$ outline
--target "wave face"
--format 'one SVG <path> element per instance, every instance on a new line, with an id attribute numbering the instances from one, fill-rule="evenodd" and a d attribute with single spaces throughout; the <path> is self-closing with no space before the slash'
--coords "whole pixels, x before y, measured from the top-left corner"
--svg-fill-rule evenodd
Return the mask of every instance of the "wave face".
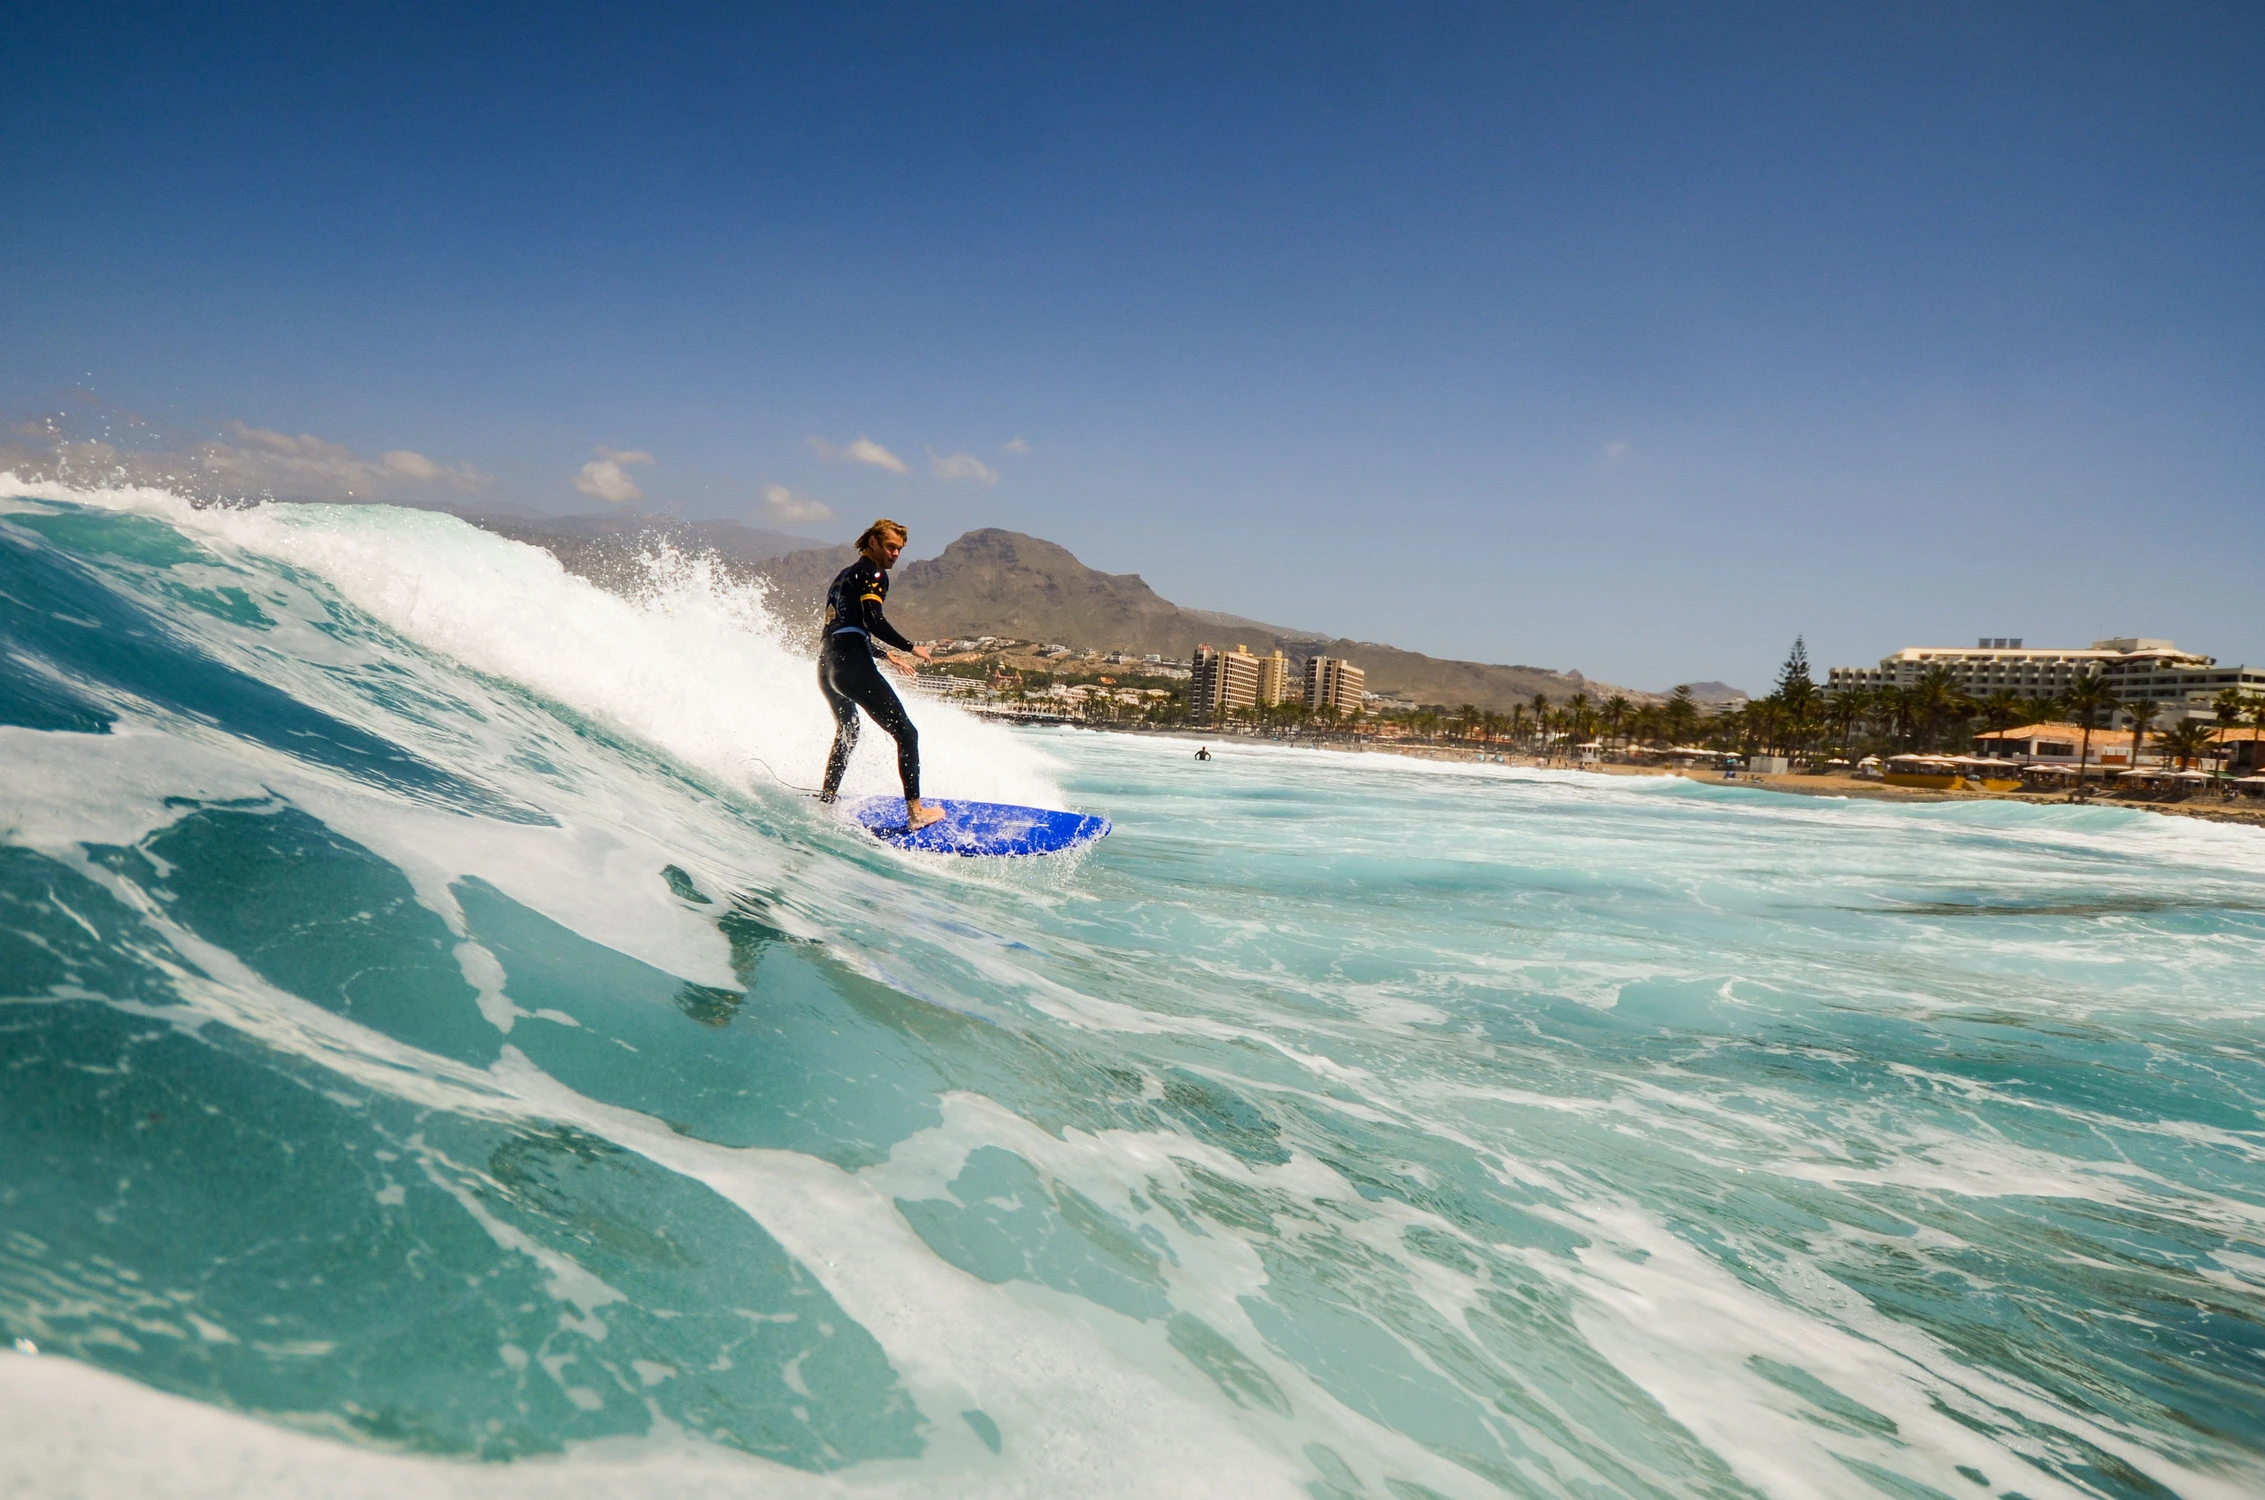
<path id="1" fill-rule="evenodd" d="M 1516 1496 L 2237 1495 L 2265 1486 L 2265 844 L 2251 831 L 2103 810 L 1849 804 L 1728 789 L 1243 748 L 1199 766 L 1177 740 L 1009 731 L 916 702 L 936 792 L 1106 811 L 1118 832 L 1083 858 L 997 866 L 891 852 L 780 783 L 816 779 L 831 721 L 758 597 L 664 553 L 636 599 L 597 591 L 534 551 L 440 516 L 375 507 L 196 510 L 165 494 L 13 486 L 0 521 L 0 1332 L 39 1357 L 0 1356 L 0 1468 L 32 1492 Z M 890 789 L 886 742 L 861 750 L 851 790 Z"/>

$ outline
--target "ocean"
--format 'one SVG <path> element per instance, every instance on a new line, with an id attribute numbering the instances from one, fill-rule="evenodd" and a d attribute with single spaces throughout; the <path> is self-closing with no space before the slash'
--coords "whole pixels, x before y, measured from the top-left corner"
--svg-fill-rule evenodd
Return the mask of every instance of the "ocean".
<path id="1" fill-rule="evenodd" d="M 1715 1497 L 2254 1496 L 2265 1492 L 2265 845 L 2257 831 L 2105 808 L 1885 803 L 1228 742 L 1205 764 L 1187 739 L 1006 728 L 915 699 L 931 792 L 1105 812 L 1116 831 L 1080 855 L 1006 863 L 895 852 L 808 799 L 831 731 L 810 667 L 758 593 L 663 548 L 634 598 L 598 591 L 542 554 L 442 515 L 376 506 L 196 509 L 163 492 L 75 490 L 8 480 L 0 537 L 0 1346 L 0 1492 L 25 1495 Z M 891 789 L 887 739 L 870 733 L 849 790 Z"/>

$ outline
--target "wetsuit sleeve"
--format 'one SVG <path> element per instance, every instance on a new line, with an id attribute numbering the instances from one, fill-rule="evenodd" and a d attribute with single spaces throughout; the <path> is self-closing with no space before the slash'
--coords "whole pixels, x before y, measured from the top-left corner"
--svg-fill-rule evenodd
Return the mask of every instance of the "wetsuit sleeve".
<path id="1" fill-rule="evenodd" d="M 887 621 L 883 613 L 883 586 L 878 575 L 870 575 L 862 581 L 860 602 L 862 613 L 862 623 L 870 639 L 882 641 L 908 652 L 914 650 L 914 643 L 906 638 Z"/>

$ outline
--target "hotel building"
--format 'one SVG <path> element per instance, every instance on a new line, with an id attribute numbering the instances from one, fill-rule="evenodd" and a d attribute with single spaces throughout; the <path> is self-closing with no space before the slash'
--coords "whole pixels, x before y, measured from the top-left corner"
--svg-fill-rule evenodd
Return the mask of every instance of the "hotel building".
<path id="1" fill-rule="evenodd" d="M 1241 645 L 1228 652 L 1199 644 L 1193 660 L 1189 702 L 1192 716 L 1199 722 L 1215 722 L 1237 711 L 1279 706 L 1301 690 L 1304 703 L 1312 709 L 1332 709 L 1345 718 L 1362 710 L 1365 672 L 1340 659 L 1314 656 L 1297 664 L 1301 674 L 1294 678 L 1292 663 L 1279 648 L 1262 658 Z"/>
<path id="2" fill-rule="evenodd" d="M 1259 705 L 1268 707 L 1279 706 L 1285 699 L 1289 668 L 1289 663 L 1283 652 L 1278 647 L 1269 656 L 1258 658 L 1259 678 L 1257 701 Z"/>
<path id="3" fill-rule="evenodd" d="M 2265 697 L 2265 669 L 2219 666 L 2214 658 L 2180 650 L 2168 639 L 2114 638 L 2094 641 L 2088 648 L 2027 649 L 2020 638 L 1983 638 L 1973 648 L 1909 647 L 1881 660 L 1877 668 L 1835 667 L 1828 672 L 1827 693 L 1854 687 L 1909 687 L 1934 668 L 1948 670 L 1960 692 L 1979 699 L 2002 691 L 2029 698 L 2060 697 L 2080 676 L 2099 673 L 2120 703 L 2153 699 L 2161 708 L 2156 723 L 2166 725 L 2190 717 L 2212 717 L 2216 695 L 2230 688 L 2247 697 Z"/>
<path id="4" fill-rule="evenodd" d="M 1239 644 L 1231 653 L 1198 644 L 1193 660 L 1189 702 L 1192 717 L 1200 722 L 1217 721 L 1236 711 L 1257 707 L 1263 672 L 1260 659 Z"/>
<path id="5" fill-rule="evenodd" d="M 1366 672 L 1342 659 L 1316 656 L 1304 662 L 1304 701 L 1309 708 L 1318 712 L 1328 710 L 1342 717 L 1352 717 L 1362 711 Z"/>

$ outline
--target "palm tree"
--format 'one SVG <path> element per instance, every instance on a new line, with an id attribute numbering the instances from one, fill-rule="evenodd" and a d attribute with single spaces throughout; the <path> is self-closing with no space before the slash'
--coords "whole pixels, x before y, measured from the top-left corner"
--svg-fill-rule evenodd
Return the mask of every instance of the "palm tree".
<path id="1" fill-rule="evenodd" d="M 2207 754 L 2214 744 L 2212 733 L 2199 719 L 2186 719 L 2171 727 L 2161 738 L 2164 749 L 2176 758 L 2180 768 L 2184 769 L 2193 761 Z"/>
<path id="2" fill-rule="evenodd" d="M 2079 760 L 2076 794 L 2082 796 L 2091 734 L 2099 712 L 2115 703 L 2114 691 L 2096 669 L 2077 678 L 2063 695 L 2063 703 L 2083 730 Z"/>
<path id="3" fill-rule="evenodd" d="M 1911 686 L 1911 707 L 1914 718 L 1927 743 L 1918 748 L 1931 749 L 1948 721 L 1966 715 L 1971 701 L 1960 691 L 1956 678 L 1947 667 L 1937 664 L 1928 668 Z"/>
<path id="4" fill-rule="evenodd" d="M 1603 705 L 1603 719 L 1608 732 L 1616 739 L 1620 738 L 1622 729 L 1628 722 L 1633 712 L 1633 706 L 1624 695 L 1615 694 L 1606 699 Z"/>
<path id="5" fill-rule="evenodd" d="M 1689 687 L 1686 683 L 1674 689 L 1664 709 L 1670 739 L 1679 743 L 1688 743 L 1701 717 L 1701 713 Z"/>
<path id="6" fill-rule="evenodd" d="M 2233 755 L 2232 731 L 2240 727 L 2249 716 L 2250 700 L 2240 693 L 2238 689 L 2229 687 L 2221 690 L 2216 696 L 2213 705 L 2214 716 L 2218 726 L 2218 738 L 2224 749 L 2221 765 Z"/>
<path id="7" fill-rule="evenodd" d="M 1855 727 L 1864 716 L 1869 693 L 1861 687 L 1847 687 L 1831 693 L 1825 698 L 1822 720 L 1825 729 L 1836 737 L 1842 759 L 1847 759 Z"/>
<path id="8" fill-rule="evenodd" d="M 2002 731 L 2030 721 L 2029 716 L 2033 709 L 2032 703 L 2009 690 L 2001 689 L 1990 695 L 1981 705 L 1982 716 L 1990 731 Z"/>
<path id="9" fill-rule="evenodd" d="M 2124 710 L 2131 715 L 2132 747 L 2130 759 L 2130 769 L 2138 769 L 2143 738 L 2146 729 L 2160 714 L 2160 704 L 2153 699 L 2141 699 L 2125 705 Z"/>

